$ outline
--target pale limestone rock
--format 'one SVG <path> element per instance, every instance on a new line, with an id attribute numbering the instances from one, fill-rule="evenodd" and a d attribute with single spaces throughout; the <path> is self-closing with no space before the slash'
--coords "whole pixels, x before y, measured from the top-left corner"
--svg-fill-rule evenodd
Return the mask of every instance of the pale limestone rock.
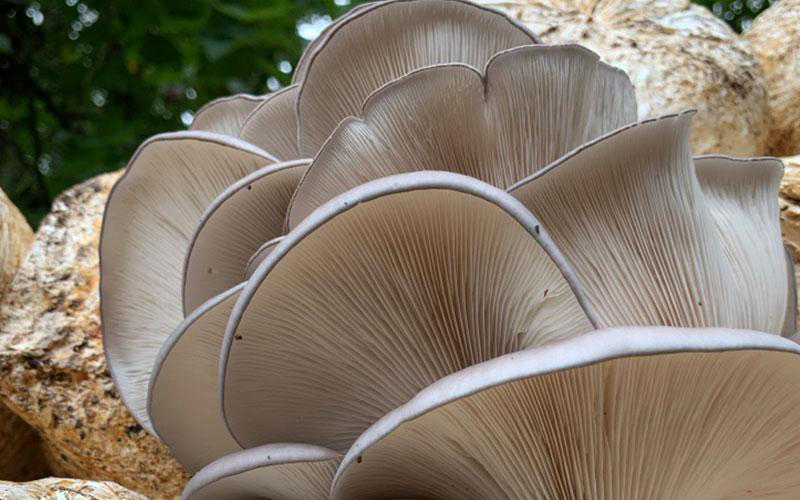
<path id="1" fill-rule="evenodd" d="M 687 109 L 697 109 L 698 113 L 694 120 L 692 143 L 695 154 L 715 152 L 739 156 L 756 156 L 766 153 L 768 132 L 767 98 L 764 78 L 746 42 L 739 37 L 723 22 L 706 9 L 684 0 L 478 0 L 483 4 L 496 8 L 519 20 L 542 38 L 546 44 L 575 43 L 583 45 L 598 53 L 605 61 L 626 71 L 636 88 L 640 119 Z"/>
<path id="2" fill-rule="evenodd" d="M 800 154 L 800 0 L 780 0 L 758 16 L 747 31 L 745 37 L 762 68 L 766 78 L 771 119 L 770 138 L 770 154 L 785 156 Z"/>
<path id="3" fill-rule="evenodd" d="M 5 288 L 12 279 L 14 274 L 31 245 L 33 241 L 33 233 L 25 218 L 15 205 L 11 202 L 4 192 L 0 189 L 0 295 L 1 297 Z"/>
<path id="4" fill-rule="evenodd" d="M 4 500 L 148 500 L 143 496 L 126 489 L 112 482 L 96 482 L 72 479 L 48 478 L 25 483 L 0 482 L 0 497 Z"/>
<path id="5" fill-rule="evenodd" d="M 104 205 L 111 186 L 120 173 L 96 177 L 67 191 L 55 201 L 52 212 L 43 220 L 29 254 L 22 264 L 0 305 L 0 399 L 41 433 L 51 466 L 57 475 L 113 481 L 147 495 L 153 499 L 174 497 L 179 493 L 186 479 L 185 474 L 163 446 L 138 425 L 121 402 L 108 373 L 103 352 L 99 314 L 98 277 L 98 242 Z"/>
<path id="6" fill-rule="evenodd" d="M 784 241 L 794 258 L 796 275 L 798 286 L 800 286 L 800 155 L 783 159 L 785 168 L 780 187 L 780 195 L 779 199 L 781 219 L 781 227 Z M 800 343 L 800 334 L 794 338 Z M 800 324 L 800 313 L 797 318 Z"/>

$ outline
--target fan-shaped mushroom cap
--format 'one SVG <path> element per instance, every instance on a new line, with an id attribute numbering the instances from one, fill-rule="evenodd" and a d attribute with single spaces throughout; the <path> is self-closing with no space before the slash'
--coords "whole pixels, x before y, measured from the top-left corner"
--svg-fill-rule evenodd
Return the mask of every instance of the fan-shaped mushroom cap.
<path id="1" fill-rule="evenodd" d="M 237 137 L 246 118 L 264 99 L 264 97 L 245 94 L 237 94 L 232 96 L 222 97 L 211 101 L 203 106 L 195 113 L 190 130 L 212 132 Z"/>
<path id="2" fill-rule="evenodd" d="M 107 202 L 100 244 L 100 288 L 104 346 L 110 371 L 125 403 L 142 426 L 152 430 L 146 414 L 146 389 L 155 358 L 163 341 L 183 318 L 181 300 L 183 260 L 193 231 L 201 215 L 210 202 L 229 185 L 247 174 L 275 161 L 269 154 L 254 146 L 234 138 L 212 133 L 191 131 L 157 135 L 143 143 L 134 155 L 125 172 L 113 189 Z"/>
<path id="3" fill-rule="evenodd" d="M 193 311 L 166 340 L 158 354 L 148 388 L 148 415 L 156 433 L 182 465 L 190 472 L 194 472 L 220 457 L 241 449 L 229 432 L 224 422 L 219 404 L 218 371 L 220 350 L 226 325 L 232 309 L 243 287 L 242 283 L 214 297 Z"/>
<path id="4" fill-rule="evenodd" d="M 574 269 L 585 291 L 590 310 L 597 315 L 602 326 L 641 325 L 692 326 L 722 326 L 780 333 L 784 319 L 787 296 L 786 287 L 774 285 L 787 280 L 775 196 L 781 173 L 780 161 L 765 159 L 748 162 L 717 158 L 699 159 L 697 173 L 689 149 L 690 112 L 628 126 L 577 150 L 508 190 L 537 216 Z"/>
<path id="5" fill-rule="evenodd" d="M 580 293 L 560 255 L 531 214 L 509 195 L 475 179 L 445 172 L 418 172 L 380 179 L 351 190 L 318 209 L 283 239 L 251 277 L 232 313 L 220 357 L 225 418 L 234 436 L 245 447 L 267 442 L 302 441 L 342 451 L 370 424 L 440 377 L 486 359 L 584 333 L 592 328 L 591 320 L 582 310 Z"/>
<path id="6" fill-rule="evenodd" d="M 800 390 L 800 346 L 780 337 L 751 331 L 636 327 L 599 331 L 541 348 L 507 355 L 457 372 L 420 392 L 413 400 L 382 418 L 358 439 L 342 461 L 332 487 L 332 500 L 387 498 L 531 499 L 538 498 L 623 500 L 646 499 L 777 498 L 789 500 L 800 497 Z"/>
<path id="7" fill-rule="evenodd" d="M 216 197 L 201 216 L 188 248 L 184 264 L 183 293 L 183 310 L 186 315 L 207 300 L 240 282 L 249 259 L 264 242 L 282 235 L 288 203 L 309 161 L 300 160 L 274 164 L 256 171 L 236 181 Z"/>
<path id="8" fill-rule="evenodd" d="M 239 137 L 246 141 L 258 146 L 283 160 L 291 160 L 300 158 L 297 147 L 297 132 L 296 101 L 299 85 L 292 85 L 270 95 L 248 115 L 239 132 Z"/>
<path id="9" fill-rule="evenodd" d="M 362 8 L 338 22 L 315 47 L 306 64 L 298 98 L 298 145 L 301 156 L 313 156 L 342 119 L 357 113 L 363 101 L 370 93 L 384 84 L 417 68 L 442 63 L 464 63 L 480 68 L 496 53 L 509 48 L 538 42 L 533 34 L 501 13 L 460 0 L 387 0 Z"/>
<path id="10" fill-rule="evenodd" d="M 757 17 L 744 35 L 750 46 L 766 77 L 771 123 L 769 142 L 769 150 L 771 154 L 782 155 L 800 155 L 800 59 L 797 48 L 800 43 L 800 0 L 782 0 L 778 2 L 770 2 L 771 6 Z"/>
<path id="11" fill-rule="evenodd" d="M 289 217 L 289 227 L 294 227 L 314 209 L 335 196 L 364 182 L 388 175 L 419 170 L 447 170 L 465 174 L 502 188 L 509 186 L 591 139 L 636 120 L 636 103 L 632 85 L 624 73 L 599 61 L 598 55 L 579 46 L 529 46 L 512 48 L 492 57 L 482 72 L 462 64 L 447 64 L 420 69 L 387 84 L 369 96 L 362 106 L 359 118 L 350 117 L 342 121 L 324 145 L 305 175 L 293 199 Z"/>
<path id="12" fill-rule="evenodd" d="M 248 281 L 255 271 L 271 252 L 282 240 L 284 236 L 280 236 L 268 241 L 263 244 L 252 254 L 245 267 L 244 279 Z"/>
<path id="13" fill-rule="evenodd" d="M 690 107 L 699 109 L 690 139 L 694 153 L 722 153 L 740 156 L 761 155 L 767 153 L 769 121 L 767 92 L 761 70 L 746 41 L 738 35 L 722 20 L 717 18 L 704 6 L 685 0 L 476 0 L 481 4 L 498 9 L 527 26 L 549 44 L 578 43 L 595 51 L 608 63 L 621 68 L 629 75 L 636 89 L 641 119 L 672 112 L 677 112 Z"/>
<path id="14" fill-rule="evenodd" d="M 339 455 L 327 449 L 303 444 L 287 444 L 279 443 L 266 445 L 231 454 L 212 463 L 196 474 L 188 483 L 182 494 L 181 500 L 265 499 L 284 500 L 328 500 L 328 493 L 331 479 L 339 461 Z"/>

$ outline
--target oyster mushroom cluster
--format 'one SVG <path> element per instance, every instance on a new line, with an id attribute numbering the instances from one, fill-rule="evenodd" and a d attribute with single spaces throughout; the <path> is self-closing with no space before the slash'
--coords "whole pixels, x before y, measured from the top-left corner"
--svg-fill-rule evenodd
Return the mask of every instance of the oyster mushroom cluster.
<path id="1" fill-rule="evenodd" d="M 693 499 L 800 498 L 800 345 L 788 339 L 795 332 L 793 271 L 781 243 L 776 195 L 783 165 L 769 158 L 692 157 L 688 140 L 692 111 L 637 122 L 634 90 L 627 76 L 578 45 L 543 46 L 532 32 L 497 11 L 459 0 L 390 0 L 359 6 L 330 26 L 303 54 L 291 86 L 267 96 L 240 95 L 216 100 L 198 112 L 190 131 L 161 134 L 142 143 L 109 198 L 101 240 L 101 308 L 108 365 L 124 402 L 143 427 L 159 437 L 193 476 L 184 499 L 377 500 L 401 499 Z"/>

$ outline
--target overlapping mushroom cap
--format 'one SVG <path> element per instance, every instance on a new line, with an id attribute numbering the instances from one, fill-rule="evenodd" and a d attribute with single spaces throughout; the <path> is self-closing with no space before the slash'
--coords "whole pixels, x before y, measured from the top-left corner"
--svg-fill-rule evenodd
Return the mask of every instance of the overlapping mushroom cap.
<path id="1" fill-rule="evenodd" d="M 800 392 L 791 389 L 800 376 L 800 346 L 784 338 L 794 335 L 794 284 L 781 242 L 775 196 L 783 167 L 776 159 L 691 158 L 688 137 L 691 112 L 636 123 L 636 98 L 626 75 L 579 46 L 541 46 L 534 35 L 500 13 L 459 0 L 391 0 L 357 7 L 325 30 L 299 62 L 293 85 L 268 96 L 239 95 L 214 101 L 198 111 L 191 131 L 159 135 L 143 143 L 109 198 L 101 243 L 101 306 L 109 367 L 124 400 L 143 426 L 160 437 L 194 476 L 184 498 L 577 498 L 795 498 L 800 492 Z"/>

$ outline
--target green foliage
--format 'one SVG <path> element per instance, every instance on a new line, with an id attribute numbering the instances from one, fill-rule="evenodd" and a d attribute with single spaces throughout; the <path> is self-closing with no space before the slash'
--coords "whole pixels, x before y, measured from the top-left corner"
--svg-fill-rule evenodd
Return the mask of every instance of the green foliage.
<path id="1" fill-rule="evenodd" d="M 266 93 L 271 86 L 288 83 L 290 76 L 280 71 L 280 61 L 296 62 L 305 42 L 298 34 L 298 23 L 312 15 L 336 17 L 349 7 L 337 7 L 332 0 L 239 0 L 234 2 L 170 0 L 42 0 L 35 2 L 0 0 L 0 185 L 35 225 L 48 210 L 53 197 L 68 187 L 98 173 L 120 168 L 143 139 L 158 132 L 185 128 L 182 119 L 212 98 L 237 92 Z"/>
<path id="2" fill-rule="evenodd" d="M 238 92 L 265 93 L 290 80 L 285 61 L 295 65 L 306 39 L 314 27 L 310 22 L 338 16 L 352 6 L 339 6 L 332 0 L 139 0 L 41 0 L 37 2 L 0 0 L 0 185 L 35 225 L 48 210 L 53 197 L 68 187 L 98 173 L 121 168 L 143 139 L 158 132 L 184 128 L 191 112 L 212 98 Z M 742 21 L 768 5 L 758 0 L 700 1 L 739 29 Z"/>
<path id="3" fill-rule="evenodd" d="M 736 32 L 742 32 L 757 15 L 771 5 L 776 0 L 692 0 L 696 3 L 707 7 L 718 17 L 724 19 Z"/>

